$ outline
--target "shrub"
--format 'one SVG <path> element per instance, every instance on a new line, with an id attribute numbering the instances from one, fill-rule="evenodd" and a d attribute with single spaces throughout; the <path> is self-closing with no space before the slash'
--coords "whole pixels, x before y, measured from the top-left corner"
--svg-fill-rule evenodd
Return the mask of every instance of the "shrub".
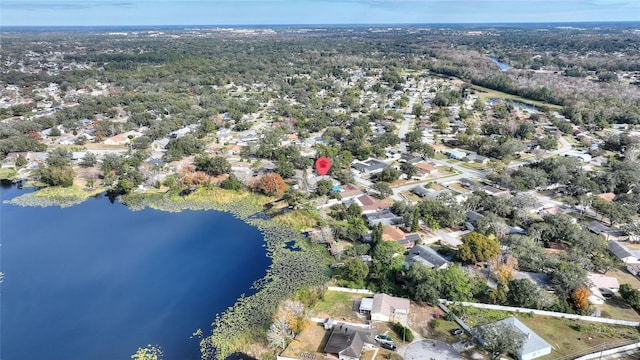
<path id="1" fill-rule="evenodd" d="M 402 325 L 402 324 L 398 322 L 394 324 L 393 330 L 397 336 L 401 338 L 406 342 L 411 342 L 414 340 L 414 336 L 412 332 L 409 328 Z"/>

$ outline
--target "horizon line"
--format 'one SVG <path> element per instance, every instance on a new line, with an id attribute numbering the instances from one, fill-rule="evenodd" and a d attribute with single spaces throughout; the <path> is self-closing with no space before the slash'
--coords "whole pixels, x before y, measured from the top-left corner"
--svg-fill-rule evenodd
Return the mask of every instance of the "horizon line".
<path id="1" fill-rule="evenodd" d="M 640 24 L 640 20 L 597 20 L 595 21 L 531 21 L 509 22 L 436 22 L 414 23 L 410 22 L 390 23 L 276 23 L 270 24 L 266 23 L 256 24 L 110 24 L 80 25 L 70 24 L 62 25 L 58 24 L 54 25 L 4 25 L 0 24 L 0 28 L 28 28 L 46 27 L 53 28 L 76 27 L 83 27 L 87 28 L 96 27 L 160 27 L 164 26 L 179 27 L 196 27 L 200 26 L 207 27 L 227 27 L 258 26 L 262 27 L 273 26 L 312 26 L 316 27 L 323 26 L 409 26 L 432 25 L 506 25 L 529 24 L 601 24 L 624 23 L 635 23 Z"/>

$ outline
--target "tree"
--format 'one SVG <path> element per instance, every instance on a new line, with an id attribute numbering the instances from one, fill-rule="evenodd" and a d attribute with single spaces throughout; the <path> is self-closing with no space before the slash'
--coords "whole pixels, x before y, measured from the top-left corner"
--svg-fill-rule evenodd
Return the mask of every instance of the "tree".
<path id="1" fill-rule="evenodd" d="M 485 261 L 500 254 L 500 250 L 499 243 L 494 238 L 488 237 L 474 231 L 462 237 L 462 244 L 458 248 L 458 257 L 461 261 L 469 263 L 476 263 Z"/>
<path id="2" fill-rule="evenodd" d="M 73 180 L 75 176 L 74 170 L 69 166 L 57 167 L 59 166 L 49 166 L 41 170 L 40 171 L 40 178 L 42 182 L 48 185 L 53 186 L 71 187 L 73 184 Z"/>
<path id="3" fill-rule="evenodd" d="M 507 299 L 510 304 L 521 307 L 538 309 L 542 300 L 542 295 L 539 287 L 528 279 L 516 279 L 509 281 L 508 286 L 509 290 L 507 294 Z"/>
<path id="4" fill-rule="evenodd" d="M 267 333 L 267 340 L 270 346 L 279 348 L 284 350 L 287 346 L 289 341 L 293 339 L 294 335 L 285 318 L 277 318 L 271 325 Z"/>
<path id="5" fill-rule="evenodd" d="M 396 169 L 390 166 L 388 166 L 378 175 L 377 180 L 379 181 L 391 183 L 399 178 L 400 174 Z"/>
<path id="6" fill-rule="evenodd" d="M 289 178 L 295 175 L 295 169 L 293 163 L 287 159 L 284 155 L 280 155 L 277 161 L 276 162 L 274 171 L 282 177 L 285 178 Z"/>
<path id="7" fill-rule="evenodd" d="M 322 179 L 324 180 L 319 180 L 316 185 L 316 194 L 320 196 L 325 196 L 330 194 L 333 188 L 333 184 L 331 181 Z"/>
<path id="8" fill-rule="evenodd" d="M 132 147 L 135 149 L 148 149 L 152 141 L 150 137 L 146 136 L 141 136 L 132 140 Z"/>
<path id="9" fill-rule="evenodd" d="M 440 277 L 439 285 L 440 283 L 439 291 L 441 296 L 446 299 L 453 301 L 467 301 L 473 297 L 474 287 L 468 275 L 458 266 L 454 266 L 446 269 L 436 271 L 436 275 Z"/>
<path id="10" fill-rule="evenodd" d="M 369 269 L 367 265 L 363 261 L 358 258 L 349 258 L 344 262 L 344 266 L 342 269 L 342 274 L 345 279 L 350 281 L 358 285 L 362 285 L 364 280 L 369 273 Z"/>
<path id="11" fill-rule="evenodd" d="M 259 178 L 256 187 L 259 190 L 268 195 L 272 195 L 283 196 L 285 189 L 285 185 L 284 181 L 280 175 L 275 173 L 271 173 L 263 175 Z"/>
<path id="12" fill-rule="evenodd" d="M 417 174 L 418 174 L 418 168 L 414 165 L 408 162 L 405 162 L 401 164 L 400 168 L 402 172 L 406 174 L 408 179 L 410 179 Z"/>
<path id="13" fill-rule="evenodd" d="M 638 311 L 640 311 L 640 291 L 634 288 L 629 284 L 622 284 L 619 290 L 621 297 L 631 306 Z"/>
<path id="14" fill-rule="evenodd" d="M 83 167 L 91 167 L 96 165 L 97 161 L 96 155 L 91 152 L 86 152 L 81 161 L 80 164 Z"/>
<path id="15" fill-rule="evenodd" d="M 420 103 L 416 103 L 415 105 L 414 103 L 412 110 L 412 114 L 419 118 L 424 114 L 424 110 L 422 104 Z"/>
<path id="16" fill-rule="evenodd" d="M 224 189 L 238 191 L 242 190 L 243 186 L 243 185 L 237 178 L 234 174 L 230 174 L 227 178 L 220 183 L 220 187 Z"/>
<path id="17" fill-rule="evenodd" d="M 480 344 L 491 354 L 491 359 L 498 359 L 500 355 L 505 353 L 512 354 L 518 354 L 520 350 L 523 346 L 527 338 L 526 334 L 518 330 L 514 326 L 504 322 L 496 322 L 498 323 L 489 324 L 481 326 L 476 329 Z"/>
<path id="18" fill-rule="evenodd" d="M 21 154 L 19 154 L 16 159 L 15 162 L 15 166 L 19 168 L 24 166 L 27 165 L 28 162 L 26 158 Z"/>
<path id="19" fill-rule="evenodd" d="M 381 199 L 387 198 L 393 194 L 393 191 L 391 187 L 386 183 L 381 182 L 377 182 L 371 186 L 371 189 L 376 190 L 374 191 L 378 192 L 378 197 Z"/>
<path id="20" fill-rule="evenodd" d="M 581 288 L 575 289 L 572 294 L 571 297 L 575 307 L 580 311 L 584 311 L 588 310 L 589 306 L 588 298 L 590 294 L 590 293 L 589 289 L 582 287 Z"/>
<path id="21" fill-rule="evenodd" d="M 231 166 L 228 161 L 224 158 L 220 156 L 210 157 L 206 154 L 195 156 L 194 163 L 197 170 L 202 171 L 210 175 L 217 176 L 231 172 Z"/>

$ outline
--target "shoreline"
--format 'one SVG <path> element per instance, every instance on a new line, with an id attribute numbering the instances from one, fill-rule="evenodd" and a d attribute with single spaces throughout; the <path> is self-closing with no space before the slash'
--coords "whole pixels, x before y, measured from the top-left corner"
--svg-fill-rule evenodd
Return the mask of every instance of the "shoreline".
<path id="1" fill-rule="evenodd" d="M 266 272 L 265 276 L 255 281 L 251 289 L 255 291 L 252 295 L 241 294 L 233 305 L 220 314 L 216 314 L 211 331 L 201 329 L 197 335 L 200 339 L 201 355 L 203 359 L 223 359 L 236 352 L 250 352 L 251 343 L 264 337 L 266 330 L 279 303 L 296 292 L 301 287 L 322 285 L 328 281 L 327 267 L 319 253 L 307 245 L 302 234 L 285 224 L 269 218 L 265 218 L 262 212 L 262 205 L 269 201 L 268 197 L 246 191 L 238 192 L 228 190 L 200 188 L 193 193 L 185 196 L 168 193 L 147 193 L 129 194 L 119 197 L 119 201 L 133 211 L 149 208 L 169 212 L 180 212 L 184 210 L 215 210 L 229 213 L 251 226 L 255 227 L 261 232 L 267 257 L 272 261 Z M 104 192 L 103 188 L 94 192 L 78 193 L 84 190 L 77 188 L 69 194 L 63 195 L 70 188 L 45 188 L 4 201 L 19 206 L 55 206 L 66 207 L 75 205 Z M 292 247 L 286 244 L 292 242 L 296 244 Z"/>

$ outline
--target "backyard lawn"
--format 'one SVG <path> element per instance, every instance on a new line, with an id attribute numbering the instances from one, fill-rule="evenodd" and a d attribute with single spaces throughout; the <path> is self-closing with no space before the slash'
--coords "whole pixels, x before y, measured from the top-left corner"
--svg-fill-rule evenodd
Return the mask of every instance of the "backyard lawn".
<path id="1" fill-rule="evenodd" d="M 364 319 L 359 319 L 357 314 L 353 309 L 355 301 L 361 299 L 364 295 L 343 292 L 331 291 L 326 291 L 323 299 L 317 302 L 312 310 L 311 316 L 323 318 L 327 318 L 330 317 L 341 321 L 360 322 Z"/>

